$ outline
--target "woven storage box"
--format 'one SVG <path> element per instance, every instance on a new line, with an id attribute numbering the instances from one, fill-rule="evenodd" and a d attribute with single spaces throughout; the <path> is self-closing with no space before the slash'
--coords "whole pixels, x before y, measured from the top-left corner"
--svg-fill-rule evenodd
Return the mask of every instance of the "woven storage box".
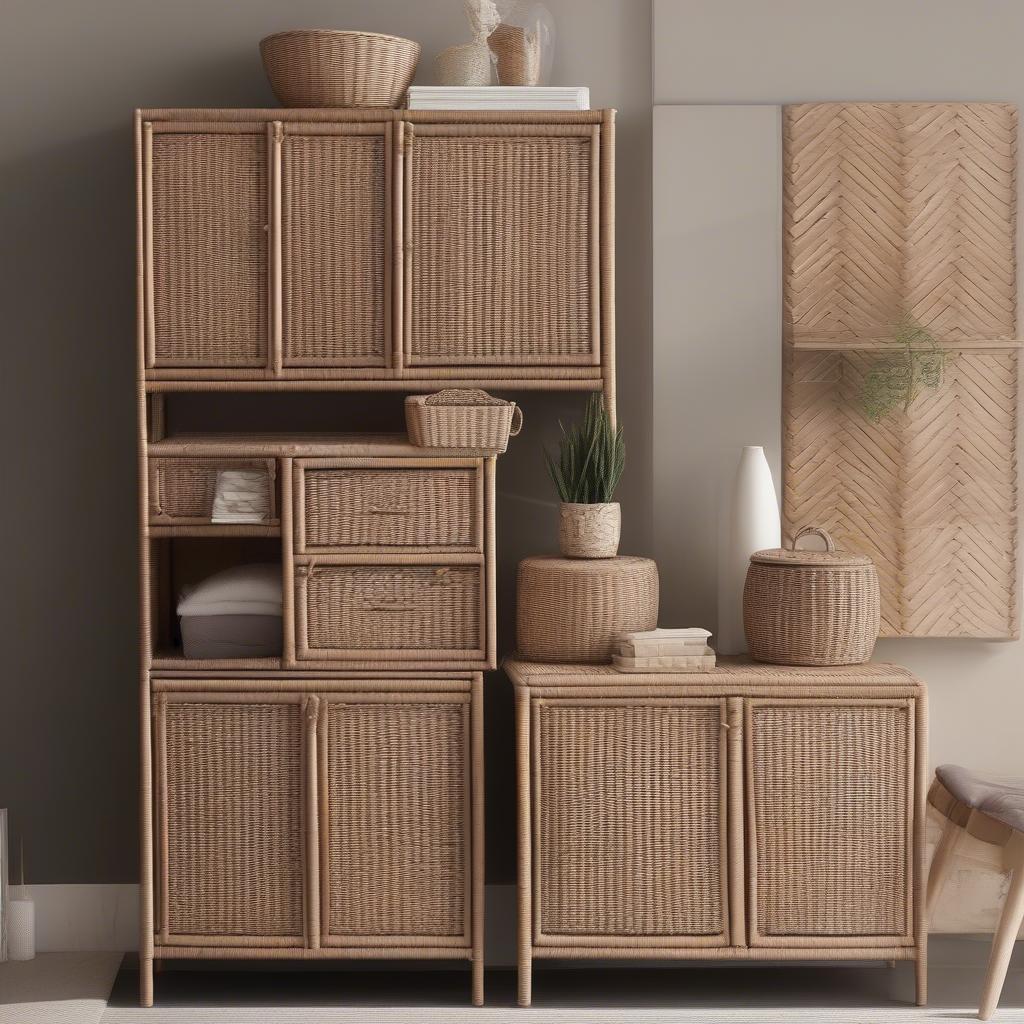
<path id="1" fill-rule="evenodd" d="M 505 452 L 509 437 L 519 434 L 522 424 L 522 412 L 516 404 L 495 398 L 481 390 L 447 389 L 432 395 L 407 396 L 405 403 L 407 429 L 411 443 L 422 447 L 475 448 Z"/>
<path id="2" fill-rule="evenodd" d="M 532 556 L 520 562 L 518 570 L 517 601 L 517 648 L 519 657 L 533 661 L 594 663 L 611 662 L 619 633 L 654 629 L 658 618 L 659 584 L 657 566 L 652 560 L 636 557 L 582 560 Z"/>
<path id="3" fill-rule="evenodd" d="M 269 35 L 260 42 L 260 51 L 271 86 L 279 101 L 286 107 L 396 107 L 401 104 L 414 75 L 420 53 L 420 44 L 404 38 L 372 33 L 328 30 L 292 30 Z"/>
<path id="4" fill-rule="evenodd" d="M 224 471 L 244 471 L 265 473 L 267 481 L 268 523 L 276 523 L 278 519 L 275 478 L 276 474 L 276 459 L 229 459 L 155 458 L 149 460 L 149 472 L 150 522 L 157 525 L 203 525 L 211 522 L 217 489 L 218 474 Z"/>
<path id="5" fill-rule="evenodd" d="M 819 666 L 863 663 L 870 659 L 879 630 L 880 591 L 877 573 L 870 557 L 836 550 L 831 537 L 824 531 L 810 526 L 797 532 L 793 549 L 770 549 L 753 553 L 745 581 L 743 609 L 745 631 L 750 657 L 768 663 Z M 825 539 L 827 551 L 796 550 L 795 544 L 803 536 L 813 533 Z"/>

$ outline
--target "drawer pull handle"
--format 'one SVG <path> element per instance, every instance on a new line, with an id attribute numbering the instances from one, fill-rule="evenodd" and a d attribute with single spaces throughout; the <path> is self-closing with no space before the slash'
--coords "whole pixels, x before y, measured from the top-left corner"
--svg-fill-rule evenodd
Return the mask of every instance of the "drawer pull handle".
<path id="1" fill-rule="evenodd" d="M 406 516 L 411 514 L 409 509 L 392 507 L 371 506 L 369 510 L 372 515 L 383 515 Z"/>
<path id="2" fill-rule="evenodd" d="M 364 606 L 364 610 L 370 612 L 384 612 L 411 613 L 416 610 L 416 605 L 388 604 L 374 604 L 372 605 Z"/>

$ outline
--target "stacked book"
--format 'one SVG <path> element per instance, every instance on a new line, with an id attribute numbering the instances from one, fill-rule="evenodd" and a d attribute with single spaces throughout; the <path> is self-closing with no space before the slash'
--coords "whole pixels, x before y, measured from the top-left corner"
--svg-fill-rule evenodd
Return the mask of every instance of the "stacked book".
<path id="1" fill-rule="evenodd" d="M 589 88 L 585 87 L 531 87 L 487 86 L 473 87 L 451 86 L 412 86 L 407 92 L 407 110 L 564 110 L 568 111 L 588 110 L 590 106 Z"/>
<path id="2" fill-rule="evenodd" d="M 690 628 L 664 629 L 620 634 L 617 640 L 617 650 L 613 657 L 614 666 L 622 672 L 707 672 L 714 668 L 716 660 L 714 651 L 707 643 L 711 633 L 704 628 Z"/>

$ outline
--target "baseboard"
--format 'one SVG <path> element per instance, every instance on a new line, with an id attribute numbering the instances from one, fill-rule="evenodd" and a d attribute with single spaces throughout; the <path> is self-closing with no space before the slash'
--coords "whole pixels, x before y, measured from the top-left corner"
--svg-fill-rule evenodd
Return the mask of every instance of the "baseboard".
<path id="1" fill-rule="evenodd" d="M 121 950 L 133 951 L 138 949 L 138 886 L 133 884 L 55 884 L 12 887 L 11 895 L 16 898 L 23 890 L 36 902 L 37 948 L 42 952 Z M 992 935 L 1007 885 L 1007 878 L 999 871 L 998 850 L 965 836 L 932 925 L 932 933 Z M 485 910 L 487 962 L 497 968 L 516 965 L 516 887 L 512 885 L 487 885 Z M 934 844 L 940 828 L 938 821 L 929 817 L 929 846 Z"/>

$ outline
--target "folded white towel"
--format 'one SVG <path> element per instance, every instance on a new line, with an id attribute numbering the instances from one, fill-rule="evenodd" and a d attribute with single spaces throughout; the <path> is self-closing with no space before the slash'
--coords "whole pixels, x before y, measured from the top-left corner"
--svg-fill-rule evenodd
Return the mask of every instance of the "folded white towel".
<path id="1" fill-rule="evenodd" d="M 256 615 L 282 615 L 282 573 L 280 565 L 270 563 L 237 566 L 210 576 L 197 585 L 184 589 L 177 607 L 177 613 L 184 616 L 249 614 Z"/>

